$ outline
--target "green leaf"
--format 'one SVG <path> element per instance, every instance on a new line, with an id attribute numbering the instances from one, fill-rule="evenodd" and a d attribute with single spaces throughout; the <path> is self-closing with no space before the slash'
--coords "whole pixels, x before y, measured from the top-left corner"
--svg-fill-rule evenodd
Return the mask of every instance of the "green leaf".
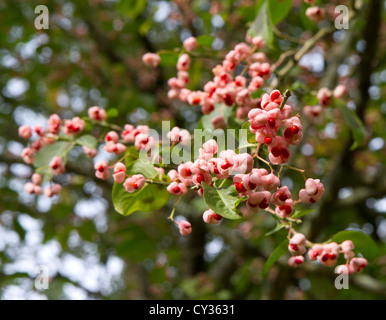
<path id="1" fill-rule="evenodd" d="M 49 163 L 54 156 L 58 156 L 61 157 L 65 155 L 69 150 L 73 144 L 72 142 L 66 141 L 58 141 L 51 144 L 45 146 L 35 154 L 34 165 L 37 169 L 44 166 L 48 166 Z"/>
<path id="2" fill-rule="evenodd" d="M 376 244 L 372 238 L 366 234 L 360 231 L 341 231 L 333 236 L 330 240 L 330 242 L 334 242 L 341 243 L 346 240 L 350 240 L 354 243 L 355 249 L 354 247 L 354 252 L 362 254 L 364 257 L 370 261 L 374 260 L 377 256 L 378 252 L 378 248 Z"/>
<path id="3" fill-rule="evenodd" d="M 296 211 L 292 217 L 290 218 L 299 218 L 307 215 L 315 211 L 315 209 L 310 209 L 308 210 Z"/>
<path id="4" fill-rule="evenodd" d="M 175 66 L 177 63 L 179 57 L 179 53 L 174 51 L 162 50 L 163 51 L 159 51 L 158 53 L 161 59 L 160 64 L 163 66 Z"/>
<path id="5" fill-rule="evenodd" d="M 353 133 L 354 142 L 350 149 L 353 150 L 360 146 L 362 143 L 365 137 L 365 130 L 363 124 L 354 111 L 348 108 L 345 104 L 339 103 L 338 106 L 340 112 L 347 125 L 349 126 Z"/>
<path id="6" fill-rule="evenodd" d="M 204 195 L 204 199 L 209 208 L 211 208 L 213 211 L 227 219 L 236 220 L 241 218 L 241 213 L 236 209 L 236 205 L 239 200 L 238 194 L 234 185 L 227 188 L 216 189 L 210 186 L 203 182 Z"/>
<path id="7" fill-rule="evenodd" d="M 141 174 L 147 178 L 149 178 L 153 179 L 159 176 L 158 172 L 155 170 L 154 166 L 150 161 L 146 160 L 139 159 L 132 162 L 127 165 L 127 172 L 129 175 L 140 174 Z"/>
<path id="8" fill-rule="evenodd" d="M 113 118 L 118 116 L 118 109 L 114 108 L 109 108 L 111 109 L 108 109 L 106 113 L 108 119 L 109 118 Z"/>
<path id="9" fill-rule="evenodd" d="M 264 265 L 262 272 L 262 277 L 266 277 L 268 271 L 277 260 L 282 256 L 288 252 L 289 239 L 284 239 L 280 244 L 272 253 Z"/>
<path id="10" fill-rule="evenodd" d="M 269 12 L 268 9 L 268 0 L 264 0 L 261 5 L 256 18 L 253 22 L 248 32 L 251 36 L 252 37 L 259 36 L 259 35 L 263 37 L 266 42 L 268 46 L 273 47 L 273 41 L 274 37 L 272 29 L 272 25 Z"/>
<path id="11" fill-rule="evenodd" d="M 247 139 L 248 143 L 252 144 L 256 144 L 256 138 L 255 134 L 252 133 L 249 128 L 250 128 L 250 123 L 251 122 L 247 121 L 241 126 L 241 129 L 243 129 L 247 130 Z"/>
<path id="12" fill-rule="evenodd" d="M 134 19 L 142 13 L 146 6 L 146 0 L 137 0 L 135 1 L 118 1 L 117 4 L 117 9 L 122 13 L 128 16 L 133 19 Z"/>
<path id="13" fill-rule="evenodd" d="M 241 203 L 246 201 L 248 198 L 249 197 L 245 196 L 243 197 L 238 199 L 235 204 L 235 207 L 238 207 Z"/>
<path id="14" fill-rule="evenodd" d="M 206 47 L 211 47 L 212 44 L 215 38 L 213 36 L 209 35 L 202 35 L 197 37 L 197 42 L 199 46 Z"/>
<path id="15" fill-rule="evenodd" d="M 277 226 L 273 229 L 265 234 L 265 236 L 268 236 L 273 234 L 279 231 L 285 227 L 287 225 L 283 224 L 277 224 Z"/>
<path id="16" fill-rule="evenodd" d="M 292 6 L 292 0 L 268 0 L 268 9 L 270 17 L 271 23 L 274 25 L 278 24 L 281 21 L 286 17 L 290 10 Z"/>
<path id="17" fill-rule="evenodd" d="M 89 134 L 86 134 L 81 136 L 76 140 L 77 145 L 78 144 L 83 145 L 89 148 L 96 149 L 98 146 L 98 140 L 93 136 Z"/>
<path id="18" fill-rule="evenodd" d="M 148 212 L 152 212 L 157 210 L 165 206 L 169 198 L 170 194 L 163 185 L 153 184 L 147 184 L 140 190 L 132 193 L 128 193 L 125 189 L 122 184 L 118 184 L 114 183 L 112 194 L 112 199 L 115 210 L 119 213 L 126 216 L 131 214 L 137 211 Z"/>
<path id="19" fill-rule="evenodd" d="M 261 96 L 265 91 L 262 89 L 260 89 L 251 93 L 251 97 L 254 99 L 262 97 Z"/>
<path id="20" fill-rule="evenodd" d="M 134 147 L 136 146 L 130 146 L 126 149 L 125 154 L 125 162 L 126 166 L 130 165 L 133 162 L 139 158 L 139 151 Z"/>

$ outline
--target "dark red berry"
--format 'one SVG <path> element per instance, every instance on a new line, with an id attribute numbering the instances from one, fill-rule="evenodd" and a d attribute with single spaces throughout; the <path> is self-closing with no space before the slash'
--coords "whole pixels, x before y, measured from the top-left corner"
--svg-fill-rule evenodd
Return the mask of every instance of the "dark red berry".
<path id="1" fill-rule="evenodd" d="M 287 195 L 282 193 L 283 194 L 281 194 L 277 197 L 282 201 L 286 201 L 288 199 Z"/>
<path id="2" fill-rule="evenodd" d="M 274 157 L 279 157 L 281 154 L 281 150 L 277 147 L 273 147 L 270 152 L 271 152 Z"/>
<path id="3" fill-rule="evenodd" d="M 266 198 L 265 198 L 260 202 L 259 207 L 259 208 L 264 209 L 265 209 L 269 206 L 268 202 Z"/>
<path id="4" fill-rule="evenodd" d="M 221 220 L 222 218 L 222 216 L 216 213 L 214 213 L 213 216 L 214 219 L 217 220 Z"/>
<path id="5" fill-rule="evenodd" d="M 231 96 L 229 95 L 231 94 L 225 94 L 224 96 L 223 94 L 223 99 L 226 105 L 228 106 L 232 106 L 233 104 L 233 100 Z"/>
<path id="6" fill-rule="evenodd" d="M 293 132 L 291 128 L 287 128 L 284 132 L 284 137 L 289 139 L 290 138 L 293 136 Z"/>
<path id="7" fill-rule="evenodd" d="M 250 183 L 249 181 L 248 186 L 250 190 L 254 190 L 257 186 L 257 185 L 251 182 Z"/>
<path id="8" fill-rule="evenodd" d="M 283 158 L 289 158 L 289 153 L 288 149 L 284 148 L 282 149 L 281 150 L 281 154 Z"/>
<path id="9" fill-rule="evenodd" d="M 276 126 L 276 122 L 274 118 L 273 119 L 272 117 L 268 119 L 268 125 L 273 128 Z"/>

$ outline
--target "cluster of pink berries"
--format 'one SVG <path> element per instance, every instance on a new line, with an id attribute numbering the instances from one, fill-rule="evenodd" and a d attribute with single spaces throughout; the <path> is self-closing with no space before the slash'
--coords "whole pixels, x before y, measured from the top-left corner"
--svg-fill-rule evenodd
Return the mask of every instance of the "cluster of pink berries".
<path id="1" fill-rule="evenodd" d="M 307 254 L 309 261 L 318 261 L 322 264 L 330 267 L 336 265 L 340 254 L 342 253 L 347 264 L 339 266 L 338 273 L 344 272 L 343 268 L 346 268 L 349 275 L 355 272 L 361 272 L 367 265 L 367 260 L 362 257 L 355 257 L 354 249 L 354 245 L 351 240 L 347 240 L 340 244 L 340 245 L 335 242 L 324 244 L 309 244 L 304 235 L 300 233 L 297 233 L 290 239 L 288 249 L 293 256 L 288 260 L 288 265 L 292 267 L 296 267 L 304 263 L 304 255 L 309 247 Z"/>
<path id="2" fill-rule="evenodd" d="M 18 131 L 19 136 L 25 139 L 31 139 L 34 132 L 37 136 L 37 138 L 31 142 L 29 147 L 23 149 L 21 156 L 26 164 L 32 164 L 35 158 L 35 154 L 45 146 L 53 143 L 59 139 L 59 135 L 61 131 L 66 135 L 71 137 L 72 136 L 83 131 L 85 127 L 85 121 L 77 117 L 63 121 L 60 118 L 57 114 L 54 114 L 49 117 L 48 121 L 47 130 L 38 124 L 32 129 L 29 125 L 21 126 Z M 25 186 L 25 190 L 29 193 L 40 194 L 42 193 L 42 189 L 40 185 L 42 181 L 42 176 L 35 172 L 32 177 L 32 183 L 28 182 Z M 53 175 L 59 175 L 65 173 L 65 168 L 63 163 L 63 159 L 59 156 L 55 156 L 50 160 L 48 165 L 52 170 Z M 49 187 L 43 192 L 46 196 L 51 197 L 54 195 L 59 194 L 62 188 L 59 184 L 55 184 L 51 183 Z"/>
<path id="3" fill-rule="evenodd" d="M 170 193 L 180 196 L 186 193 L 191 185 L 195 186 L 199 195 L 203 195 L 202 183 L 213 185 L 214 179 L 219 180 L 231 178 L 240 197 L 247 197 L 246 204 L 249 211 L 256 212 L 260 209 L 269 210 L 270 203 L 275 206 L 274 214 L 281 218 L 288 218 L 293 212 L 293 208 L 296 203 L 314 203 L 320 200 L 324 192 L 324 188 L 320 180 L 308 179 L 305 184 L 305 188 L 299 191 L 299 199 L 294 201 L 287 186 L 280 187 L 280 179 L 273 172 L 269 172 L 263 168 L 254 168 L 254 157 L 248 153 L 237 154 L 234 150 L 224 150 L 218 153 L 218 146 L 215 140 L 211 139 L 203 144 L 199 152 L 199 158 L 193 162 L 189 161 L 178 166 L 177 170 L 172 170 L 168 172 L 171 182 L 167 189 Z M 291 117 L 291 107 L 285 104 L 280 108 L 283 98 L 279 91 L 275 90 L 270 95 L 263 94 L 259 108 L 252 109 L 249 113 L 250 129 L 255 134 L 258 145 L 268 145 L 270 163 L 277 165 L 289 160 L 289 145 L 299 143 L 302 137 L 302 127 L 298 117 Z M 221 216 L 216 213 L 206 211 L 202 219 L 208 223 L 217 224 Z M 284 123 L 283 136 L 277 135 Z"/>
<path id="4" fill-rule="evenodd" d="M 167 80 L 170 87 L 168 94 L 169 99 L 179 99 L 184 102 L 188 103 L 192 106 L 200 106 L 203 114 L 210 114 L 215 108 L 215 104 L 224 104 L 229 107 L 237 106 L 236 114 L 237 118 L 243 120 L 247 117 L 249 110 L 259 105 L 261 98 L 253 98 L 252 94 L 262 88 L 265 79 L 269 78 L 271 71 L 271 65 L 267 62 L 267 58 L 263 52 L 254 52 L 258 49 L 263 49 L 265 45 L 263 38 L 259 36 L 252 38 L 248 35 L 246 38 L 247 43 L 238 43 L 225 57 L 222 63 L 214 67 L 212 71 L 214 75 L 213 80 L 206 83 L 203 91 L 192 91 L 186 88 L 189 82 L 189 71 L 191 63 L 189 54 L 185 53 L 180 56 L 177 63 L 177 76 Z M 143 60 L 145 64 L 152 67 L 157 66 L 160 61 L 160 57 L 154 53 L 148 53 L 143 56 Z M 184 41 L 184 49 L 189 52 L 197 48 L 197 41 L 193 36 Z M 223 115 L 212 118 L 212 123 L 215 128 L 224 128 L 226 124 Z M 245 71 L 241 74 L 236 76 L 234 74 L 237 68 L 241 63 L 246 65 Z M 243 76 L 247 73 L 249 77 Z"/>
<path id="5" fill-rule="evenodd" d="M 331 105 L 333 101 L 333 98 L 340 99 L 344 97 L 347 93 L 347 89 L 345 85 L 340 84 L 332 91 L 327 88 L 322 88 L 317 92 L 317 97 L 319 104 L 311 106 L 303 106 L 303 114 L 311 120 L 318 118 L 321 113 L 323 109 Z"/>
<path id="6" fill-rule="evenodd" d="M 26 183 L 25 188 L 26 192 L 30 193 L 31 194 L 36 194 L 38 195 L 42 193 L 42 189 L 41 185 L 42 181 L 42 177 L 39 173 L 34 173 L 31 178 L 32 182 L 30 182 Z M 59 184 L 52 184 L 51 186 L 44 190 L 44 194 L 48 197 L 52 197 L 52 196 L 60 193 L 63 187 Z"/>
<path id="7" fill-rule="evenodd" d="M 43 126 L 37 125 L 33 129 L 27 125 L 19 127 L 19 136 L 25 139 L 30 139 L 33 135 L 34 131 L 39 138 L 33 141 L 32 141 L 29 147 L 23 150 L 21 156 L 27 164 L 32 164 L 34 160 L 35 153 L 39 151 L 43 147 L 48 144 L 50 144 L 58 140 L 58 136 L 62 129 L 62 130 L 65 135 L 72 136 L 79 133 L 83 131 L 85 127 L 85 121 L 77 117 L 70 119 L 62 121 L 60 117 L 56 114 L 54 114 L 49 117 L 48 121 L 47 130 L 42 127 Z M 54 162 L 54 165 L 60 166 L 60 162 L 57 158 Z M 61 127 L 63 123 L 63 127 Z"/>

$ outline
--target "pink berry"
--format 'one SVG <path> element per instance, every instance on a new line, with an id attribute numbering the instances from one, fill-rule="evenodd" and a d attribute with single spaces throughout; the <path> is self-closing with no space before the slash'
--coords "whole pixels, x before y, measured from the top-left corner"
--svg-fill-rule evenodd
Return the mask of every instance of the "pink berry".
<path id="1" fill-rule="evenodd" d="M 32 135 L 32 130 L 30 126 L 26 125 L 24 126 L 19 127 L 18 132 L 20 137 L 26 139 L 30 139 Z"/>
<path id="2" fill-rule="evenodd" d="M 346 86 L 341 84 L 342 85 L 338 85 L 335 89 L 333 93 L 334 97 L 339 99 L 344 97 L 345 93 L 346 95 L 347 90 Z"/>
<path id="3" fill-rule="evenodd" d="M 181 235 L 185 236 L 191 233 L 192 231 L 191 225 L 188 221 L 184 220 L 182 220 L 178 222 L 179 232 L 180 230 Z"/>
<path id="4" fill-rule="evenodd" d="M 126 167 L 123 163 L 119 162 L 115 164 L 113 177 L 115 182 L 119 184 L 124 182 L 126 175 Z"/>
<path id="5" fill-rule="evenodd" d="M 107 117 L 106 111 L 103 109 L 97 106 L 94 106 L 88 109 L 88 114 L 90 118 L 98 121 L 105 121 Z"/>
<path id="6" fill-rule="evenodd" d="M 214 210 L 208 209 L 203 214 L 203 219 L 206 223 L 211 224 L 217 224 L 222 220 L 222 216 L 221 216 L 213 211 Z"/>
<path id="7" fill-rule="evenodd" d="M 132 193 L 143 188 L 146 182 L 146 181 L 145 177 L 141 174 L 136 174 L 138 175 L 133 175 L 132 177 L 128 177 L 123 184 L 127 192 Z"/>
<path id="8" fill-rule="evenodd" d="M 108 168 L 107 162 L 105 160 L 101 160 L 95 164 L 94 169 L 96 170 L 95 174 L 97 178 L 104 180 L 106 180 L 109 178 L 110 174 Z"/>
<path id="9" fill-rule="evenodd" d="M 183 43 L 184 48 L 189 52 L 192 51 L 197 48 L 198 45 L 197 40 L 195 37 L 188 37 Z"/>
<path id="10" fill-rule="evenodd" d="M 144 64 L 150 67 L 157 67 L 159 64 L 161 59 L 159 55 L 154 53 L 147 53 L 142 56 L 142 60 Z"/>
<path id="11" fill-rule="evenodd" d="M 32 176 L 31 181 L 32 179 L 33 184 L 38 185 L 40 185 L 42 181 L 42 178 L 40 174 L 36 173 L 35 172 Z"/>
<path id="12" fill-rule="evenodd" d="M 56 135 L 57 134 L 60 132 L 60 126 L 62 121 L 60 117 L 56 114 L 53 114 L 49 117 L 48 122 L 47 130 L 51 133 Z"/>

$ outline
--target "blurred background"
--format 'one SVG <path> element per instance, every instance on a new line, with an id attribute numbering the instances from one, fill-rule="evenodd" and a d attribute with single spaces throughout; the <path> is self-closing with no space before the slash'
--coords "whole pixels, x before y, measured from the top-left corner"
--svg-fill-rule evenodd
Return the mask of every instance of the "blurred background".
<path id="1" fill-rule="evenodd" d="M 200 119 L 200 110 L 167 99 L 167 79 L 175 75 L 175 59 L 164 60 L 160 68 L 150 70 L 141 63 L 143 53 L 177 48 L 187 37 L 209 34 L 215 37 L 207 54 L 215 59 L 195 59 L 191 69 L 190 89 L 198 89 L 211 78 L 211 70 L 236 43 L 244 41 L 246 32 L 256 17 L 259 0 L 177 0 L 171 1 L 133 0 L 44 1 L 0 0 L 0 299 L 386 299 L 386 176 L 385 172 L 386 106 L 386 43 L 385 0 L 363 1 L 348 30 L 338 30 L 315 46 L 281 82 L 279 89 L 296 88 L 291 104 L 301 115 L 303 105 L 315 103 L 310 96 L 301 94 L 308 88 L 315 91 L 324 85 L 332 89 L 340 82 L 349 88 L 348 105 L 363 122 L 366 132 L 365 141 L 358 149 L 350 150 L 352 142 L 351 132 L 333 107 L 315 121 L 304 119 L 306 131 L 302 144 L 293 152 L 292 164 L 305 169 L 307 176 L 322 179 L 326 187 L 326 193 L 314 214 L 307 216 L 301 230 L 313 241 L 324 241 L 340 230 L 361 230 L 371 236 L 379 246 L 379 254 L 363 273 L 350 277 L 350 290 L 336 290 L 334 269 L 308 263 L 297 270 L 287 267 L 286 258 L 279 260 L 264 279 L 261 274 L 263 264 L 285 235 L 285 230 L 266 236 L 275 225 L 274 220 L 263 212 L 239 221 L 224 221 L 218 226 L 204 225 L 201 214 L 207 208 L 201 198 L 186 196 L 175 213 L 192 221 L 193 231 L 189 237 L 181 237 L 177 229 L 167 218 L 176 200 L 171 198 L 165 208 L 153 213 L 138 212 L 126 217 L 115 212 L 111 202 L 112 181 L 102 182 L 94 177 L 93 163 L 76 148 L 70 154 L 66 174 L 59 178 L 64 187 L 60 196 L 51 199 L 27 194 L 23 187 L 32 174 L 32 167 L 23 163 L 19 156 L 26 142 L 18 137 L 17 130 L 20 125 L 45 125 L 50 114 L 57 113 L 63 118 L 86 115 L 89 107 L 97 105 L 117 113 L 116 124 L 146 124 L 159 129 L 163 119 L 183 128 L 194 129 Z M 300 40 L 309 38 L 329 21 L 316 26 L 304 16 L 306 5 L 301 0 L 294 0 L 288 17 L 274 28 L 274 45 L 266 51 L 269 60 L 274 63 L 282 52 L 300 47 Z M 36 5 L 46 5 L 49 10 L 49 29 L 37 30 L 34 26 Z M 49 290 L 36 290 L 34 284 L 38 265 L 46 266 L 50 276 Z M 286 172 L 282 183 L 296 191 L 302 187 L 302 177 L 295 172 Z M 330 14 L 339 3 L 351 7 L 355 1 L 318 1 Z M 106 158 L 102 150 L 99 157 Z"/>

